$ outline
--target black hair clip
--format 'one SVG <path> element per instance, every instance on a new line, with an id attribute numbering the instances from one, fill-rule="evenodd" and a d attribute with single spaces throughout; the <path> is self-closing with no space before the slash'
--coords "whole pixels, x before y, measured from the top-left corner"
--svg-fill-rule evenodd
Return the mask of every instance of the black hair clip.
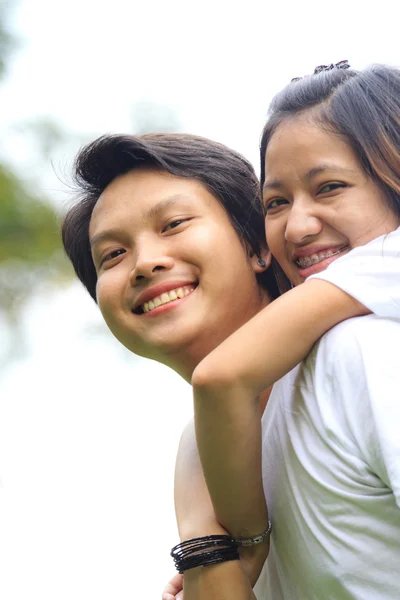
<path id="1" fill-rule="evenodd" d="M 325 65 L 320 65 L 315 68 L 313 73 L 314 75 L 322 72 L 323 71 L 328 71 L 336 68 L 337 69 L 342 69 L 344 70 L 350 68 L 350 65 L 349 65 L 347 60 L 342 60 L 335 64 Z M 292 79 L 291 82 L 295 82 L 300 80 L 307 76 L 307 75 L 303 77 L 297 77 Z"/>
<path id="2" fill-rule="evenodd" d="M 314 74 L 317 74 L 323 71 L 327 71 L 331 70 L 335 68 L 340 69 L 346 69 L 350 68 L 350 65 L 349 65 L 347 60 L 343 60 L 335 64 L 317 66 L 314 71 Z"/>

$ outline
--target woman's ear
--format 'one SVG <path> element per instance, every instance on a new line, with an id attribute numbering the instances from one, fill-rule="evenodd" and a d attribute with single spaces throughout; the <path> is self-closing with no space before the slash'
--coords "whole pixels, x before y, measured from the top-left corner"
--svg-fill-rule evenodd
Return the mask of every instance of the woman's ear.
<path id="1" fill-rule="evenodd" d="M 272 259 L 272 255 L 266 245 L 263 244 L 260 248 L 259 254 L 255 254 L 252 250 L 250 257 L 251 263 L 255 273 L 261 273 L 265 271 L 270 267 Z"/>

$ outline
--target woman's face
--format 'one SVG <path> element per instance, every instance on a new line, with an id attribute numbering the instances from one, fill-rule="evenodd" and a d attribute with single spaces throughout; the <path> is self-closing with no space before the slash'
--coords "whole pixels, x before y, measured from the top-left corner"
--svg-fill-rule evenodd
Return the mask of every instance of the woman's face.
<path id="1" fill-rule="evenodd" d="M 296 286 L 312 274 L 323 270 L 332 262 L 355 247 L 362 245 L 398 227 L 399 219 L 389 207 L 383 191 L 366 175 L 351 147 L 338 135 L 326 132 L 305 114 L 281 123 L 273 135 L 268 145 L 265 158 L 265 181 L 263 189 L 263 200 L 266 212 L 266 234 L 269 248 L 292 283 Z"/>

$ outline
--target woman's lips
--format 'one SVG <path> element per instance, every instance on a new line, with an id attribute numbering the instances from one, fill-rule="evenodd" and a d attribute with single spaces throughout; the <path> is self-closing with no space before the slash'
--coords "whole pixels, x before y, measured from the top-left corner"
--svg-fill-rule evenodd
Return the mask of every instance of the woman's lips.
<path id="1" fill-rule="evenodd" d="M 338 258 L 339 258 L 350 250 L 349 245 L 336 250 L 326 250 L 303 257 L 298 258 L 295 262 L 296 267 L 300 276 L 305 279 L 308 277 L 324 270 L 333 262 Z M 310 261 L 309 265 L 305 264 Z"/>

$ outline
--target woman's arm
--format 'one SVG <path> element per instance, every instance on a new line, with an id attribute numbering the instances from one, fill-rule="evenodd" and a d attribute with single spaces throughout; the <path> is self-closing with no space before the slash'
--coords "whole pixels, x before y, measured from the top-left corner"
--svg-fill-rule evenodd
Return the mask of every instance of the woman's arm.
<path id="1" fill-rule="evenodd" d="M 241 565 L 241 561 L 230 561 L 212 566 L 192 569 L 186 572 L 184 576 L 184 600 L 256 600 L 248 579 Z"/>
<path id="2" fill-rule="evenodd" d="M 175 477 L 175 506 L 180 540 L 184 540 L 207 535 L 220 534 L 224 535 L 226 532 L 217 521 L 204 477 L 198 453 L 193 420 L 186 427 L 181 438 L 176 464 Z M 235 580 L 241 579 L 244 573 L 246 578 L 238 589 L 242 589 L 241 593 L 230 598 L 240 600 L 243 596 L 243 588 L 250 590 L 257 580 L 268 553 L 269 543 L 264 543 L 253 547 L 240 549 L 241 561 L 232 561 L 231 566 L 219 569 L 215 567 L 211 574 L 209 567 L 191 570 L 185 573 L 185 581 L 190 581 L 190 590 L 199 579 L 202 572 L 202 585 L 207 586 L 208 579 L 212 581 L 220 576 L 222 585 L 226 586 L 226 590 L 231 590 L 232 578 L 228 577 L 224 583 L 224 574 L 229 572 L 232 576 L 236 571 Z M 189 584 L 185 583 L 185 600 L 192 600 L 186 593 Z"/>
<path id="3" fill-rule="evenodd" d="M 220 534 L 224 535 L 226 532 L 217 521 L 205 481 L 198 454 L 193 421 L 191 421 L 184 430 L 179 447 L 175 473 L 175 505 L 179 534 L 182 541 L 188 539 L 207 535 Z M 244 554 L 241 561 L 231 561 L 208 567 L 191 569 L 184 574 L 184 600 L 247 600 L 255 600 L 252 588 L 262 567 L 265 557 L 259 559 L 259 550 L 248 549 Z M 174 598 L 179 590 L 176 587 L 179 577 L 171 582 L 176 585 L 168 585 L 164 591 L 163 598 Z"/>
<path id="4" fill-rule="evenodd" d="M 320 280 L 312 280 L 288 292 L 273 302 L 228 338 L 202 361 L 194 371 L 193 379 L 196 436 L 203 469 L 218 521 L 234 536 L 251 536 L 261 533 L 267 526 L 267 509 L 262 485 L 261 448 L 260 394 L 300 362 L 309 352 L 316 341 L 334 325 L 348 318 L 370 312 L 363 305 L 331 283 Z"/>
<path id="5" fill-rule="evenodd" d="M 292 289 L 271 303 L 230 336 L 201 361 L 193 373 L 192 384 L 198 389 L 208 386 L 217 387 L 235 382 L 249 390 L 256 397 L 288 372 L 305 358 L 316 341 L 330 328 L 348 318 L 369 314 L 369 310 L 359 302 L 332 283 L 318 279 L 313 279 Z"/>
<path id="6" fill-rule="evenodd" d="M 186 572 L 184 580 L 182 575 L 175 575 L 163 590 L 162 600 L 256 600 L 255 596 L 249 584 L 247 577 L 244 573 L 239 561 L 233 561 L 202 568 L 196 568 Z"/>
<path id="7" fill-rule="evenodd" d="M 193 419 L 186 426 L 182 434 L 178 450 L 175 468 L 175 509 L 179 534 L 181 541 L 201 536 L 219 534 L 225 535 L 226 532 L 216 519 L 214 510 L 203 474 L 198 452 Z"/>

